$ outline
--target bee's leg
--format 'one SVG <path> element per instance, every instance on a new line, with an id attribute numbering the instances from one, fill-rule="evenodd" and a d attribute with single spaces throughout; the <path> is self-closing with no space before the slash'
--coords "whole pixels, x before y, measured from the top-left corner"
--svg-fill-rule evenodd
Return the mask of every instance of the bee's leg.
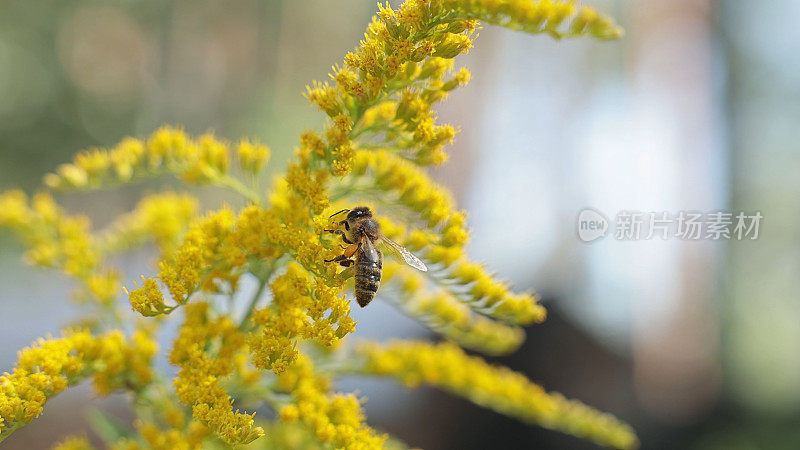
<path id="1" fill-rule="evenodd" d="M 341 261 L 340 260 L 339 264 L 344 267 L 348 268 L 355 263 L 355 261 L 351 259 L 345 259 Z"/>
<path id="2" fill-rule="evenodd" d="M 324 262 L 328 263 L 332 262 L 339 263 L 343 261 L 348 260 L 349 257 L 348 257 L 344 255 L 340 255 L 330 260 L 324 260 Z"/>
<path id="3" fill-rule="evenodd" d="M 336 235 L 340 236 L 344 238 L 345 236 L 344 232 L 340 230 L 329 229 L 325 229 L 324 231 L 329 232 Z"/>
<path id="4" fill-rule="evenodd" d="M 357 244 L 352 244 L 345 249 L 344 252 L 343 256 L 345 256 L 348 258 L 352 257 L 361 246 L 361 243 Z"/>
<path id="5" fill-rule="evenodd" d="M 351 244 L 350 246 L 346 247 L 343 254 L 334 258 L 330 260 L 323 260 L 326 262 L 335 262 L 340 263 L 352 257 L 360 247 L 360 243 L 358 244 Z"/>

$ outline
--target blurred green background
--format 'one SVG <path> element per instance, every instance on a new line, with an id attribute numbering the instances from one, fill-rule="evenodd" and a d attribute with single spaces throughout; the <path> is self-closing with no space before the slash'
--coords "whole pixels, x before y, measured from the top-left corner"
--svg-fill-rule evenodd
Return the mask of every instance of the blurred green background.
<path id="1" fill-rule="evenodd" d="M 474 81 L 451 97 L 440 117 L 462 127 L 448 165 L 433 172 L 469 212 L 474 231 L 471 253 L 523 289 L 532 287 L 541 292 L 552 314 L 546 324 L 528 329 L 529 340 L 519 354 L 500 360 L 543 384 L 634 423 L 646 448 L 800 448 L 800 156 L 800 35 L 798 2 L 606 0 L 589 3 L 621 21 L 628 34 L 618 42 L 556 41 L 489 28 L 482 30 L 476 48 L 457 63 L 471 68 Z M 273 148 L 270 174 L 280 173 L 302 129 L 319 127 L 322 118 L 301 95 L 306 84 L 327 74 L 358 41 L 376 6 L 363 0 L 227 1 L 42 1 L 0 0 L 0 188 L 36 189 L 42 176 L 82 148 L 112 145 L 126 135 L 144 137 L 162 124 L 183 125 L 191 134 L 212 131 L 224 138 L 255 137 Z M 522 425 L 425 389 L 410 395 L 382 383 L 351 379 L 341 386 L 366 393 L 371 423 L 423 448 L 591 448 L 578 440 Z M 619 211 L 760 211 L 765 218 L 757 241 L 601 241 L 586 245 L 575 237 L 575 216 L 589 205 L 612 217 Z M 0 237 L 0 300 L 5 318 L 0 327 L 0 371 L 12 368 L 16 350 L 66 323 L 78 313 L 68 302 L 69 283 L 19 263 L 21 249 L 5 232 Z M 54 399 L 43 416 L 4 442 L 5 448 L 46 448 L 64 434 L 87 429 L 84 416 L 96 407 L 129 419 L 122 398 L 94 399 L 85 386 Z M 175 184 L 160 182 L 85 196 L 65 195 L 60 198 L 70 210 L 87 212 L 100 226 L 134 204 L 140 193 Z M 358 313 L 359 335 L 382 339 L 399 335 L 423 335 L 427 332 L 380 303 Z M 120 262 L 129 279 L 148 270 L 152 250 Z M 197 192 L 212 206 L 231 198 L 205 188 Z"/>

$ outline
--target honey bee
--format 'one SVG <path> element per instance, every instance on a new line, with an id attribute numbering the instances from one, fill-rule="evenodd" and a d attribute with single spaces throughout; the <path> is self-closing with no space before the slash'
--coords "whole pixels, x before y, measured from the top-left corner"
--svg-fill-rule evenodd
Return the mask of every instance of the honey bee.
<path id="1" fill-rule="evenodd" d="M 324 230 L 340 236 L 348 246 L 344 248 L 343 254 L 325 262 L 336 262 L 345 267 L 349 267 L 354 264 L 353 272 L 355 280 L 355 296 L 359 306 L 364 307 L 372 301 L 380 285 L 383 258 L 380 250 L 375 245 L 378 241 L 382 241 L 396 251 L 408 265 L 422 271 L 427 271 L 425 264 L 407 249 L 384 236 L 381 231 L 379 225 L 373 218 L 372 213 L 368 207 L 361 206 L 351 209 L 345 209 L 332 215 L 331 218 L 343 213 L 347 213 L 346 219 L 336 223 L 343 226 L 345 230 Z"/>

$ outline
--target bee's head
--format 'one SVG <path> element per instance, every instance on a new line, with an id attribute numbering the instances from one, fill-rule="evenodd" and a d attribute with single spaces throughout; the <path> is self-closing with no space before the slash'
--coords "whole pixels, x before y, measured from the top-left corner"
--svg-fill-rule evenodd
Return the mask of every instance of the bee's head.
<path id="1" fill-rule="evenodd" d="M 370 218 L 372 217 L 372 213 L 368 207 L 364 206 L 360 206 L 353 209 L 349 212 L 347 216 L 347 220 L 352 220 L 365 217 Z"/>

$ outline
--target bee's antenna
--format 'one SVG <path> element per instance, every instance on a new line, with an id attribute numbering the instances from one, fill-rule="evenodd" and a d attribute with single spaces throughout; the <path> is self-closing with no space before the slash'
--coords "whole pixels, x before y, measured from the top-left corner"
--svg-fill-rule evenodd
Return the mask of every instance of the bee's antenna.
<path id="1" fill-rule="evenodd" d="M 344 212 L 348 212 L 351 210 L 349 209 L 343 209 L 331 215 L 330 218 L 334 218 L 333 217 L 340 214 Z"/>

